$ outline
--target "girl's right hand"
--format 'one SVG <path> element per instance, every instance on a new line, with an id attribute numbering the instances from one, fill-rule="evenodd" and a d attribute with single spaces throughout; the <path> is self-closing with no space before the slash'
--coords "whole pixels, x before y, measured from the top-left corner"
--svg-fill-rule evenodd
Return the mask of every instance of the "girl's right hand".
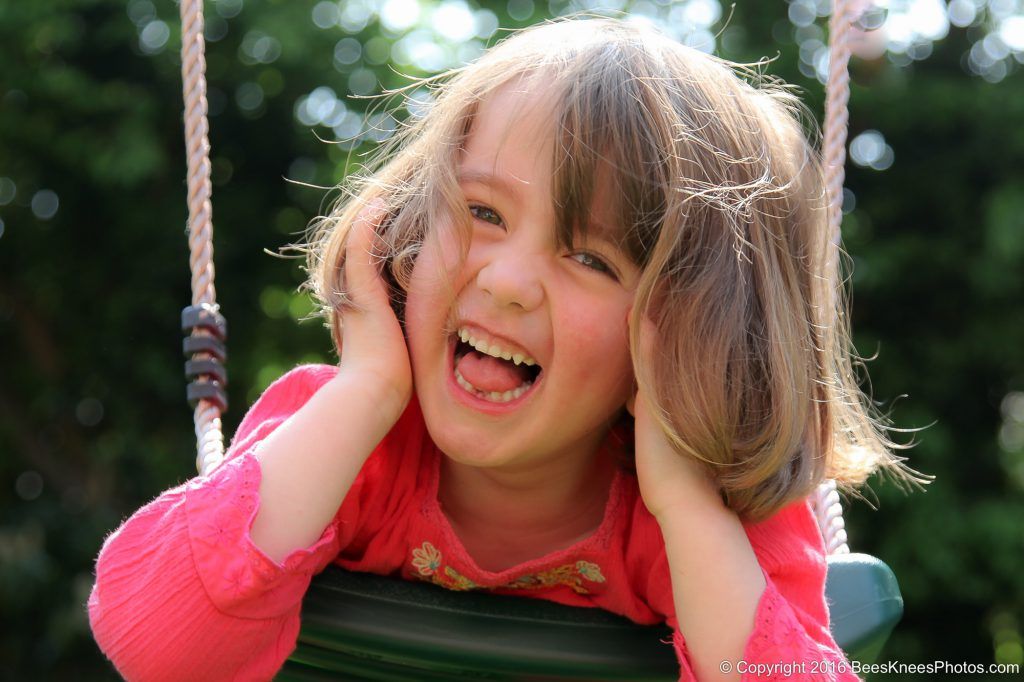
<path id="1" fill-rule="evenodd" d="M 392 308 L 387 286 L 381 275 L 383 260 L 380 255 L 378 231 L 381 222 L 387 215 L 384 203 L 376 199 L 363 210 L 351 228 L 345 250 L 345 277 L 346 291 L 354 306 L 346 308 L 342 314 L 342 339 L 340 375 L 356 376 L 369 383 L 366 388 L 379 388 L 380 408 L 398 419 L 412 396 L 412 374 L 408 350 L 401 326 Z"/>

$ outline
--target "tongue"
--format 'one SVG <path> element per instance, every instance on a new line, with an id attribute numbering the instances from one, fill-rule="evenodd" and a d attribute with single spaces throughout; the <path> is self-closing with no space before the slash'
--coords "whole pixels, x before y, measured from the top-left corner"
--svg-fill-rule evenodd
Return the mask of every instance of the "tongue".
<path id="1" fill-rule="evenodd" d="M 500 359 L 474 351 L 470 351 L 457 360 L 456 367 L 461 375 L 473 386 L 482 391 L 503 393 L 517 388 L 529 379 L 525 365 L 516 366 L 513 362 Z"/>

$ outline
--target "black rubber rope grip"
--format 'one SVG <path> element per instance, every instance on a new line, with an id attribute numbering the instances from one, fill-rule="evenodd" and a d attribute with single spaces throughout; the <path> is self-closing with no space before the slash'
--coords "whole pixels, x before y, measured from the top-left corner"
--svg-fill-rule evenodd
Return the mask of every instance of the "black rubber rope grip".
<path id="1" fill-rule="evenodd" d="M 200 400 L 206 400 L 216 405 L 222 414 L 226 412 L 228 407 L 226 390 L 227 382 L 227 373 L 225 368 L 227 325 L 225 319 L 214 306 L 207 304 L 185 307 L 182 312 L 182 331 L 191 335 L 184 338 L 183 349 L 186 358 L 185 367 L 185 375 L 190 381 L 187 387 L 187 400 L 194 409 Z M 203 330 L 208 334 L 198 335 L 196 330 Z M 201 353 L 206 357 L 197 357 Z"/>

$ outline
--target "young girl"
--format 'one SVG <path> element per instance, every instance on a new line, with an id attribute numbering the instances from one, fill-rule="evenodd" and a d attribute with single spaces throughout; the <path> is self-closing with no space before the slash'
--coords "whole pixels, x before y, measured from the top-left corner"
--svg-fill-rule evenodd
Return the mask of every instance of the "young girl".
<path id="1" fill-rule="evenodd" d="M 746 665 L 807 665 L 789 679 L 855 679 L 829 632 L 823 543 L 807 498 L 826 475 L 852 488 L 881 466 L 912 478 L 866 410 L 852 373 L 835 259 L 830 259 L 821 164 L 801 132 L 796 99 L 780 87 L 753 88 L 725 64 L 651 31 L 607 19 L 574 19 L 522 31 L 446 79 L 428 113 L 405 129 L 375 172 L 353 187 L 310 244 L 311 287 L 321 300 L 340 352 L 340 367 L 300 366 L 275 382 L 245 415 L 222 467 L 161 494 L 106 539 L 88 609 L 96 642 L 129 679 L 270 679 L 295 647 L 301 602 L 311 577 L 329 565 L 432 582 L 451 590 L 487 590 L 605 609 L 647 624 L 669 622 L 684 680 L 740 679 Z"/>

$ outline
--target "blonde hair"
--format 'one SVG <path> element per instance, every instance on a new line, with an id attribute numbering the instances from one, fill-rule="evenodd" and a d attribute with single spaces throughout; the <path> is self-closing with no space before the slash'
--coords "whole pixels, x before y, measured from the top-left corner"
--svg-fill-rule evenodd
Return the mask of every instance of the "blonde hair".
<path id="1" fill-rule="evenodd" d="M 554 102 L 554 198 L 558 244 L 569 248 L 588 227 L 597 184 L 608 169 L 614 174 L 613 219 L 620 247 L 641 269 L 633 313 L 631 348 L 638 349 L 637 322 L 643 315 L 655 322 L 659 341 L 654 357 L 632 357 L 638 384 L 654 399 L 656 419 L 680 454 L 703 461 L 720 483 L 725 502 L 745 519 L 758 520 L 811 493 L 825 478 L 834 478 L 844 491 L 853 492 L 880 468 L 894 474 L 897 482 L 922 482 L 925 478 L 902 463 L 881 416 L 876 416 L 854 377 L 846 299 L 836 260 L 830 254 L 821 161 L 803 133 L 804 121 L 812 121 L 790 88 L 745 69 L 680 45 L 652 29 L 608 19 L 569 19 L 545 23 L 508 37 L 474 63 L 390 94 L 425 86 L 435 98 L 424 115 L 407 123 L 379 152 L 365 173 L 347 179 L 335 209 L 316 224 L 307 246 L 309 283 L 340 349 L 342 312 L 346 306 L 343 253 L 350 226 L 369 201 L 383 198 L 390 212 L 380 231 L 385 270 L 399 316 L 414 262 L 430 225 L 455 222 L 464 258 L 471 219 L 456 178 L 459 156 L 480 103 L 501 86 L 516 80 L 539 84 Z"/>

